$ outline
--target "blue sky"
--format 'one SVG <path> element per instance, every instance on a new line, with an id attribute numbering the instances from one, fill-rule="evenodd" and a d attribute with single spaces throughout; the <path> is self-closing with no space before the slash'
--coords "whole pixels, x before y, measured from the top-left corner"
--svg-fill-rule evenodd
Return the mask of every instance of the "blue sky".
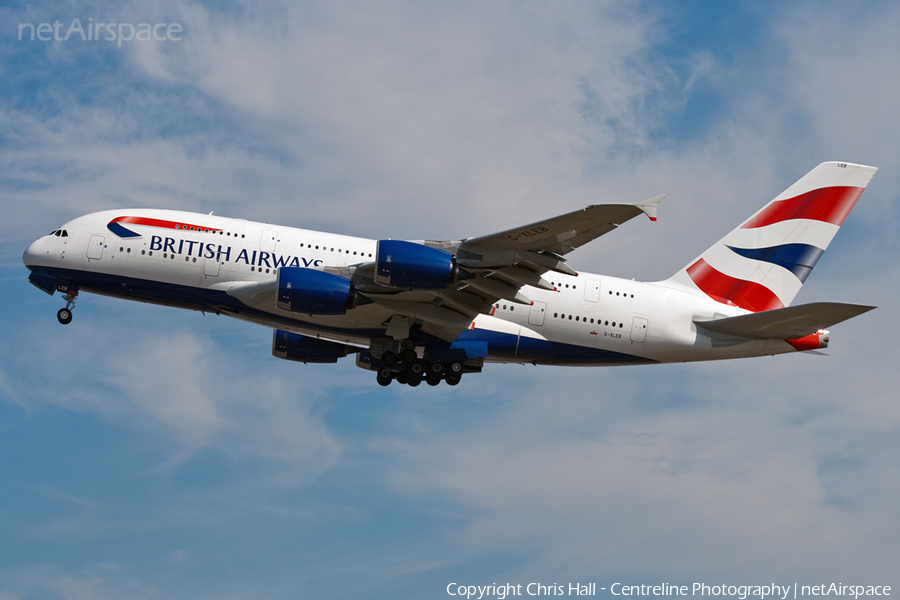
<path id="1" fill-rule="evenodd" d="M 900 8 L 891 3 L 607 2 L 590 3 L 316 3 L 42 2 L 5 4 L 0 10 L 0 303 L 0 600 L 48 598 L 440 598 L 449 584 L 598 582 L 855 583 L 899 586 L 896 565 L 900 550 L 897 375 L 898 209 Z M 228 319 L 83 294 L 67 328 L 53 317 L 63 302 L 28 285 L 21 255 L 28 243 L 77 215 L 113 207 L 169 207 L 378 238 L 449 239 L 486 234 L 596 202 L 636 201 L 667 192 L 657 224 L 638 219 L 571 255 L 575 268 L 650 281 L 667 277 L 821 161 L 848 160 L 881 168 L 796 300 L 871 303 L 880 309 L 833 328 L 829 358 L 801 355 L 723 363 L 610 369 L 492 366 L 456 387 L 377 387 L 372 376 L 351 364 L 301 366 L 271 357 L 271 331 Z M 180 23 L 183 39 L 157 42 L 18 41 L 19 23 L 70 22 Z"/>

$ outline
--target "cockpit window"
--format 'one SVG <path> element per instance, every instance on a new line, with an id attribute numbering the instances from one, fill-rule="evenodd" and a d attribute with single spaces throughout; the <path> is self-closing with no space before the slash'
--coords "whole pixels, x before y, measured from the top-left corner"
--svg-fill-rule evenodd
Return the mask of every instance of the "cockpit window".
<path id="1" fill-rule="evenodd" d="M 54 235 L 57 237 L 60 237 L 62 233 L 62 231 L 61 230 L 57 230 Z"/>
<path id="2" fill-rule="evenodd" d="M 66 230 L 62 230 L 62 234 L 61 237 L 68 237 L 68 234 Z"/>

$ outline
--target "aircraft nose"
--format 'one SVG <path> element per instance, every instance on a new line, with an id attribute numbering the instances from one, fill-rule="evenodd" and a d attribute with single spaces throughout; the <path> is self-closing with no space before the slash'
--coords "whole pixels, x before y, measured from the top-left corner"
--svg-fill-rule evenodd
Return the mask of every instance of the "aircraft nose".
<path id="1" fill-rule="evenodd" d="M 47 256 L 49 250 L 46 242 L 46 238 L 40 238 L 32 242 L 23 254 L 23 262 L 25 266 L 30 268 L 36 265 L 40 258 Z"/>

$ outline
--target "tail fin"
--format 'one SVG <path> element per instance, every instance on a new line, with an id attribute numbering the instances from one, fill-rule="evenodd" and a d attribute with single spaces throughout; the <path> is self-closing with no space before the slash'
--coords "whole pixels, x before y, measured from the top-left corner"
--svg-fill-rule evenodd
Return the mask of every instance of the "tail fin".
<path id="1" fill-rule="evenodd" d="M 877 170 L 873 167 L 840 162 L 826 162 L 819 165 L 668 280 L 672 283 L 699 290 L 716 301 L 757 312 L 788 306 L 795 296 Z"/>

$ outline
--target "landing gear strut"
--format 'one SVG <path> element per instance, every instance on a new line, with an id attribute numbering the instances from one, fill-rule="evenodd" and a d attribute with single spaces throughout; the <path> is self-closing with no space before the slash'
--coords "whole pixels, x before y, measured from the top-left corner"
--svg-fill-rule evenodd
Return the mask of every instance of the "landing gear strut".
<path id="1" fill-rule="evenodd" d="M 57 316 L 59 322 L 64 325 L 69 324 L 72 320 L 72 311 L 78 294 L 78 290 L 69 290 L 63 298 L 66 302 L 66 306 L 58 311 Z"/>

